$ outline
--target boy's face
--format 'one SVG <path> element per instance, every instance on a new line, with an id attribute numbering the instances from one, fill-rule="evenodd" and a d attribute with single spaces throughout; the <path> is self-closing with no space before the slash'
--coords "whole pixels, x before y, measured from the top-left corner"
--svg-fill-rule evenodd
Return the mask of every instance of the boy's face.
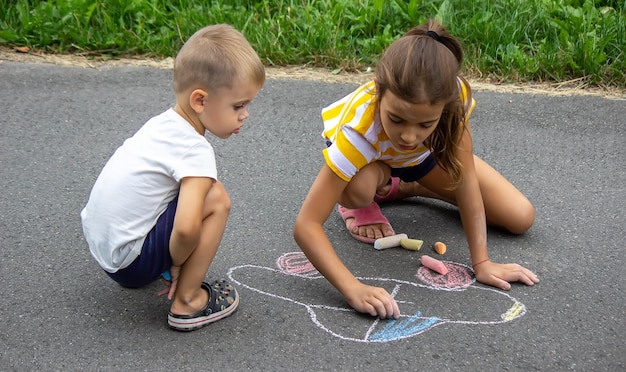
<path id="1" fill-rule="evenodd" d="M 248 106 L 258 93 L 260 87 L 250 82 L 236 82 L 232 88 L 220 88 L 215 91 L 208 93 L 204 98 L 202 111 L 198 113 L 198 117 L 203 127 L 214 135 L 225 140 L 233 134 L 239 133 L 240 129 L 243 125 L 243 120 L 249 117 Z"/>
<path id="2" fill-rule="evenodd" d="M 380 102 L 379 109 L 381 123 L 384 130 L 392 143 L 398 148 L 407 151 L 413 150 L 430 136 L 436 128 L 443 111 L 445 104 L 417 104 L 405 101 L 399 98 L 389 91 L 386 91 Z"/>

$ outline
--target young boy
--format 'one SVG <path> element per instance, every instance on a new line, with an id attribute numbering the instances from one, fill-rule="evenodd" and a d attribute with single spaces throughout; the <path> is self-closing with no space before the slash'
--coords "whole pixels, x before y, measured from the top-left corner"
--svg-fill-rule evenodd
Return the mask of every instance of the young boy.
<path id="1" fill-rule="evenodd" d="M 169 288 L 162 291 L 172 302 L 168 317 L 168 326 L 176 330 L 191 331 L 232 314 L 239 304 L 238 292 L 226 281 L 203 282 L 220 243 L 231 207 L 230 199 L 222 183 L 218 181 L 213 149 L 204 136 L 206 130 L 222 140 L 239 131 L 248 115 L 247 106 L 255 98 L 265 81 L 264 65 L 242 34 L 229 25 L 212 25 L 199 30 L 184 44 L 176 58 L 174 68 L 174 88 L 176 103 L 174 107 L 148 121 L 135 135 L 124 142 L 107 163 L 96 181 L 86 206 L 81 213 L 84 234 L 93 257 L 113 280 L 126 287 L 142 287 L 156 280 L 169 269 L 171 277 Z"/>

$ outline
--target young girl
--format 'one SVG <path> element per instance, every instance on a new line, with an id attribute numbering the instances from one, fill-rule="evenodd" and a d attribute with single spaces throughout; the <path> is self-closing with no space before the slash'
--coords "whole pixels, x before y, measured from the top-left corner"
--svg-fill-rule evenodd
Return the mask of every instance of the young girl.
<path id="1" fill-rule="evenodd" d="M 375 239 L 395 234 L 392 228 L 376 203 L 411 196 L 421 196 L 441 199 L 457 206 L 462 220 L 476 277 L 480 282 L 507 290 L 515 280 L 531 286 L 539 281 L 535 274 L 518 264 L 501 264 L 490 261 L 487 250 L 487 222 L 519 235 L 529 229 L 534 220 L 534 209 L 526 197 L 489 165 L 473 154 L 472 141 L 468 120 L 475 105 L 468 83 L 459 75 L 462 58 L 462 50 L 457 40 L 434 20 L 411 30 L 387 49 L 379 62 L 374 80 L 323 110 L 324 132 L 328 147 L 323 151 L 325 163 L 314 182 L 295 222 L 294 238 L 309 260 L 345 297 L 350 305 L 358 311 L 385 318 L 399 318 L 399 309 L 393 297 L 382 288 L 369 286 L 359 282 L 340 260 L 323 230 L 323 225 L 336 205 L 352 236 L 359 240 L 372 243 Z"/>

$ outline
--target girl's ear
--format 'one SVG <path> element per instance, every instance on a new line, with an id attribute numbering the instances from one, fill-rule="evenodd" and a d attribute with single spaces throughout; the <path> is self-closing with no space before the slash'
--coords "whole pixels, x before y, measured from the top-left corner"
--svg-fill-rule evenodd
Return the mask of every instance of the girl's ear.
<path id="1" fill-rule="evenodd" d="M 200 89 L 196 89 L 191 92 L 189 99 L 190 106 L 194 111 L 195 112 L 199 114 L 200 113 L 204 110 L 204 102 L 208 94 L 206 91 Z"/>

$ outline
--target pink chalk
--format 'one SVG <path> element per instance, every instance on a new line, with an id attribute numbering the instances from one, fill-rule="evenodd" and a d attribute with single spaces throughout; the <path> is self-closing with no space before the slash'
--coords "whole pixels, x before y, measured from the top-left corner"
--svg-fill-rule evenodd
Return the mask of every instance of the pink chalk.
<path id="1" fill-rule="evenodd" d="M 448 270 L 444 263 L 436 259 L 426 255 L 422 255 L 421 258 L 421 264 L 426 267 L 435 271 L 442 275 L 448 274 Z"/>

